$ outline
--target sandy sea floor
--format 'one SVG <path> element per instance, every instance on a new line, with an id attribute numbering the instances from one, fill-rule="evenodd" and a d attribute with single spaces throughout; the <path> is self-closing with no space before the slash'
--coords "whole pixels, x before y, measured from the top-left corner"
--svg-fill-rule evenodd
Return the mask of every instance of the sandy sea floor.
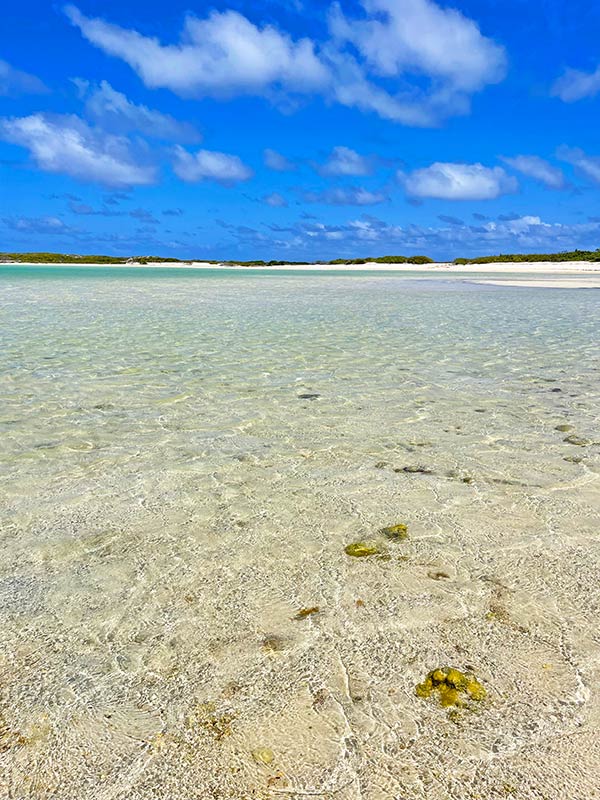
<path id="1" fill-rule="evenodd" d="M 405 275 L 190 273 L 18 270 L 0 269 L 0 541 L 0 797 L 22 800 L 249 800 L 323 798 L 334 800 L 594 800 L 600 784 L 600 294 L 596 291 L 486 285 L 427 271 Z M 414 691 L 431 670 L 447 665 L 476 676 L 487 697 L 442 708 L 439 691 L 423 698 Z M 364 558 L 349 557 L 344 548 L 364 541 L 379 552 Z M 391 541 L 380 529 L 406 523 L 409 538 Z"/>

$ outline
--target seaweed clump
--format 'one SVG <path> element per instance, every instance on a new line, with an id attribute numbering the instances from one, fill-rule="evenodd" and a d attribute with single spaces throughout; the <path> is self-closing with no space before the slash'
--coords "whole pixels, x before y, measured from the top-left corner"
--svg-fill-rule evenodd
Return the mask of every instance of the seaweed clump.
<path id="1" fill-rule="evenodd" d="M 409 538 L 408 529 L 408 525 L 400 523 L 392 526 L 381 528 L 380 533 L 388 539 L 394 541 L 403 541 Z"/>
<path id="2" fill-rule="evenodd" d="M 303 620 L 313 615 L 320 613 L 320 607 L 311 607 L 309 608 L 303 608 L 299 610 L 297 614 L 292 618 L 298 621 Z"/>
<path id="3" fill-rule="evenodd" d="M 464 673 L 457 669 L 449 667 L 444 667 L 431 671 L 423 682 L 416 686 L 415 691 L 418 697 L 427 698 L 437 695 L 442 707 L 462 707 L 467 706 L 469 701 L 481 702 L 486 696 L 487 692 L 481 683 L 471 673 Z"/>
<path id="4" fill-rule="evenodd" d="M 363 542 L 356 542 L 345 546 L 345 553 L 349 556 L 357 558 L 362 558 L 379 555 L 383 555 L 381 549 L 375 544 L 371 544 Z"/>

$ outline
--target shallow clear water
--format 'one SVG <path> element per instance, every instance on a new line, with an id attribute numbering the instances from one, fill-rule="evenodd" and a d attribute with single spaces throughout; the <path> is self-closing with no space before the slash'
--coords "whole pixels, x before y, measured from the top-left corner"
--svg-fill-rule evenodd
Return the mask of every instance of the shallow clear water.
<path id="1" fill-rule="evenodd" d="M 502 288 L 416 274 L 307 274 L 0 268 L 0 538 L 0 797 L 72 800 L 315 797 L 367 800 L 538 798 L 597 798 L 600 754 L 600 424 L 600 292 L 589 290 Z M 432 669 L 446 665 L 473 672 L 489 692 L 484 701 L 456 711 L 415 695 L 415 687 Z M 383 556 L 351 559 L 343 548 L 354 541 L 374 542 Z M 409 540 L 391 543 L 377 531 L 399 521 L 409 525 Z M 253 753 L 262 747 L 272 751 L 272 763 L 258 763 Z M 299 609 L 315 607 L 320 612 L 296 620 Z"/>

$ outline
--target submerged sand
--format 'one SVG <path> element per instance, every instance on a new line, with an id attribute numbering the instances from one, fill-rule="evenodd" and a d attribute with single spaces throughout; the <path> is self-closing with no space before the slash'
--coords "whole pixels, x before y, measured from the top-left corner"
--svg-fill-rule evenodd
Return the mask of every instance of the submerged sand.
<path id="1" fill-rule="evenodd" d="M 482 284 L 537 288 L 558 288 L 563 289 L 600 288 L 600 262 L 497 262 L 486 264 L 460 265 L 444 262 L 424 265 L 367 263 L 363 265 L 333 265 L 323 264 L 252 267 L 196 262 L 185 263 L 159 262 L 161 263 L 139 265 L 140 269 L 224 270 L 234 272 L 258 273 L 263 272 L 279 272 L 283 274 L 290 272 L 309 273 L 358 273 L 371 272 L 376 273 L 417 274 L 470 279 Z M 136 268 L 136 264 L 120 265 L 101 265 L 90 263 L 70 264 L 36 265 L 42 267 L 100 267 L 110 269 Z"/>
<path id="2" fill-rule="evenodd" d="M 108 276 L 6 278 L 0 296 L 0 442 L 0 797 L 21 800 L 446 800 L 594 800 L 600 784 L 600 371 L 600 297 L 597 292 L 509 290 L 457 280 L 412 280 L 409 275 L 275 275 L 143 275 L 133 280 L 117 268 Z M 487 696 L 442 708 L 440 691 L 417 691 L 432 670 L 448 665 L 476 677 Z M 347 547 L 362 541 L 379 552 L 360 558 L 348 555 Z M 405 523 L 409 537 L 388 538 L 381 529 Z"/>

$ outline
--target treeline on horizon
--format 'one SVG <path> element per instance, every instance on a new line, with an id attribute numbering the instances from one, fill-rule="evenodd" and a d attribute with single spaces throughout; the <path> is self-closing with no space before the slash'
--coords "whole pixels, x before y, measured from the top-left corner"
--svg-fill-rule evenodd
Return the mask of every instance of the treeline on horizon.
<path id="1" fill-rule="evenodd" d="M 456 265 L 483 264 L 487 263 L 506 262 L 516 263 L 523 262 L 558 262 L 581 261 L 597 262 L 600 261 L 600 248 L 594 251 L 578 250 L 561 252 L 552 254 L 502 254 L 494 256 L 483 256 L 470 259 L 462 258 L 455 259 L 452 263 Z"/>
<path id="2" fill-rule="evenodd" d="M 175 258 L 156 256 L 122 257 L 99 255 L 85 255 L 36 252 L 34 253 L 0 253 L 0 263 L 51 264 L 70 264 L 87 263 L 113 265 L 140 265 L 158 263 L 191 264 L 193 259 L 184 260 Z M 423 265 L 437 263 L 432 259 L 424 255 L 408 256 L 390 256 L 344 259 L 340 258 L 329 261 L 298 261 L 294 262 L 277 260 L 266 261 L 262 260 L 241 261 L 237 260 L 220 261 L 216 260 L 198 259 L 198 261 L 215 265 L 260 267 L 293 266 L 303 266 L 320 264 L 326 265 L 362 265 L 371 263 L 384 264 L 404 264 Z M 600 262 L 600 248 L 594 251 L 578 250 L 546 254 L 504 254 L 471 258 L 457 258 L 451 263 L 455 265 L 464 265 L 494 263 L 561 262 L 577 261 Z"/>

